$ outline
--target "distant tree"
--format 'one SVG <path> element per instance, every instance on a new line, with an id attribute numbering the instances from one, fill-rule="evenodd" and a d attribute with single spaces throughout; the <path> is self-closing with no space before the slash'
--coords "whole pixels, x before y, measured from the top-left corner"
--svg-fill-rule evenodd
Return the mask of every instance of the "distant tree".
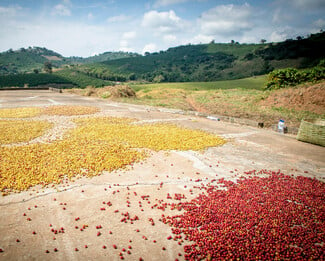
<path id="1" fill-rule="evenodd" d="M 52 73 L 52 65 L 50 61 L 46 61 L 44 64 L 44 71 L 48 73 Z"/>
<path id="2" fill-rule="evenodd" d="M 33 71 L 36 75 L 37 73 L 38 75 L 39 71 L 38 69 L 34 69 Z"/>
<path id="3" fill-rule="evenodd" d="M 129 76 L 129 80 L 132 80 L 130 81 L 135 80 L 136 80 L 136 76 L 135 73 L 131 73 Z"/>
<path id="4" fill-rule="evenodd" d="M 298 40 L 302 40 L 304 38 L 301 36 L 297 36 L 296 39 Z"/>
<path id="5" fill-rule="evenodd" d="M 231 44 L 235 44 L 235 41 L 233 40 L 231 40 Z"/>
<path id="6" fill-rule="evenodd" d="M 162 75 L 158 75 L 154 77 L 153 82 L 158 83 L 163 82 L 165 79 L 166 78 Z"/>
<path id="7" fill-rule="evenodd" d="M 265 44 L 266 43 L 266 39 L 261 39 L 260 42 L 261 44 Z"/>
<path id="8" fill-rule="evenodd" d="M 323 67 L 325 67 L 325 59 L 324 59 L 320 60 L 320 62 L 318 64 L 318 66 Z"/>

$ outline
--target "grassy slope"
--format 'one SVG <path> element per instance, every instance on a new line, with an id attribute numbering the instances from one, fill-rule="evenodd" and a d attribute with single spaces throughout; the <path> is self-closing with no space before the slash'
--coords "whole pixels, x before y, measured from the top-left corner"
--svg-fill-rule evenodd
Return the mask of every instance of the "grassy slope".
<path id="1" fill-rule="evenodd" d="M 252 77 L 243 79 L 235 80 L 222 81 L 206 82 L 192 82 L 170 83 L 166 83 L 144 84 L 134 84 L 129 86 L 135 91 L 140 91 L 140 90 L 144 91 L 152 90 L 157 88 L 168 89 L 182 89 L 190 91 L 206 90 L 227 89 L 234 89 L 238 88 L 247 89 L 263 89 L 263 85 L 266 79 L 265 76 L 260 76 L 256 77 Z"/>
<path id="2" fill-rule="evenodd" d="M 122 99 L 122 101 L 148 105 L 199 111 L 209 114 L 221 115 L 246 118 L 264 122 L 265 126 L 267 127 L 277 123 L 279 119 L 284 118 L 289 126 L 298 127 L 302 118 L 316 118 L 325 117 L 324 111 L 320 114 L 309 111 L 289 109 L 285 106 L 279 107 L 274 104 L 266 104 L 262 102 L 270 95 L 277 91 L 264 91 L 265 76 L 260 76 L 236 80 L 198 83 L 194 82 L 184 83 L 139 84 L 130 85 L 132 89 L 136 91 L 137 99 Z"/>
<path id="3" fill-rule="evenodd" d="M 262 48 L 266 45 L 258 44 L 208 44 L 206 49 L 207 53 L 215 53 L 220 52 L 233 55 L 240 58 L 243 58 L 246 54 L 251 53 L 260 48 Z"/>

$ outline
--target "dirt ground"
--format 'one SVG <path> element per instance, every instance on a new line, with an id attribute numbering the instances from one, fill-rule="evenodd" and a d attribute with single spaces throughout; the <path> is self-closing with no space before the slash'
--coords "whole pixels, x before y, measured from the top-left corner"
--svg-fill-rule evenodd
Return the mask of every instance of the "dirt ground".
<path id="1" fill-rule="evenodd" d="M 224 145 L 199 152 L 191 151 L 171 151 L 153 152 L 151 157 L 124 170 L 108 173 L 92 178 L 83 178 L 72 182 L 68 181 L 56 187 L 46 189 L 38 188 L 0 198 L 0 249 L 0 260 L 120 260 L 121 256 L 126 260 L 165 260 L 184 260 L 183 242 L 180 246 L 176 241 L 166 239 L 171 233 L 170 227 L 159 221 L 162 215 L 178 215 L 178 210 L 159 210 L 156 204 L 178 202 L 167 198 L 168 192 L 172 197 L 177 193 L 184 195 L 187 201 L 202 192 L 196 186 L 202 183 L 206 184 L 214 179 L 223 178 L 234 181 L 246 171 L 266 169 L 276 171 L 281 170 L 284 174 L 302 175 L 319 179 L 325 182 L 325 148 L 297 141 L 294 136 L 280 134 L 273 131 L 244 126 L 192 116 L 183 115 L 182 111 L 121 103 L 88 97 L 44 91 L 0 91 L 0 108 L 58 105 L 75 105 L 98 106 L 105 115 L 136 118 L 145 122 L 169 122 L 190 128 L 205 130 L 223 136 L 228 142 Z"/>
<path id="2" fill-rule="evenodd" d="M 277 107 L 285 107 L 289 109 L 309 111 L 319 114 L 325 114 L 325 81 L 317 84 L 309 86 L 301 86 L 297 88 L 287 88 L 276 91 L 278 92 L 273 92 L 270 96 L 260 103 L 261 106 L 269 106 L 271 105 Z"/>

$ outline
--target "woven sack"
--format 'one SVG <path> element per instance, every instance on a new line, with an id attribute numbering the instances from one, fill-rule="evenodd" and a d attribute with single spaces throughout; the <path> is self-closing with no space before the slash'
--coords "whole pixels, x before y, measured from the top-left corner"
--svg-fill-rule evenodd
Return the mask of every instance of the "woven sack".
<path id="1" fill-rule="evenodd" d="M 312 121 L 306 120 L 302 120 L 300 126 L 297 136 L 297 140 L 319 145 L 324 146 L 325 146 L 325 121 L 324 119 L 321 119 Z"/>

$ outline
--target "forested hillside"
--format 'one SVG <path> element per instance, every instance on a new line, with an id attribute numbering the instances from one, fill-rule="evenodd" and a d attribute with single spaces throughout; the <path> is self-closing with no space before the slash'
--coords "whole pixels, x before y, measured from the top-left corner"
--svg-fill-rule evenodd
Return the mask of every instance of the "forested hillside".
<path id="1" fill-rule="evenodd" d="M 89 57 L 85 58 L 79 57 L 64 57 L 60 54 L 42 47 L 30 47 L 28 48 L 21 48 L 18 50 L 13 50 L 11 49 L 5 52 L 0 53 L 0 75 L 16 74 L 23 73 L 30 73 L 41 72 L 44 68 L 44 63 L 50 62 L 53 68 L 59 68 L 68 65 L 80 64 L 95 63 L 106 61 L 110 60 L 119 59 L 130 57 L 136 57 L 141 55 L 135 53 L 121 52 L 107 52 Z"/>
<path id="2" fill-rule="evenodd" d="M 28 72 L 32 72 L 35 70 L 39 71 L 43 68 L 45 61 L 51 61 L 54 65 L 59 66 L 61 65 L 64 58 L 59 54 L 53 51 L 49 50 L 45 48 L 37 47 L 30 47 L 26 49 L 25 48 L 21 48 L 15 51 L 11 49 L 7 51 L 0 54 L 0 75 L 22 73 Z"/>
<path id="3" fill-rule="evenodd" d="M 132 57 L 137 57 L 142 55 L 136 53 L 124 52 L 120 51 L 118 52 L 105 52 L 101 54 L 96 55 L 85 58 L 81 57 L 77 57 L 73 56 L 68 58 L 66 58 L 69 63 L 73 64 L 78 63 L 76 64 L 95 63 L 104 62 L 104 61 L 120 59 Z"/>
<path id="4" fill-rule="evenodd" d="M 241 78 L 269 73 L 271 71 L 275 69 L 290 67 L 301 68 L 310 67 L 316 65 L 321 59 L 325 57 L 325 32 L 312 35 L 305 39 L 300 38 L 279 43 L 257 44 L 241 44 L 233 42 L 228 44 L 212 43 L 206 44 L 181 46 L 173 48 L 157 53 L 153 53 L 138 57 L 103 62 L 99 66 L 98 73 L 99 77 L 104 64 L 106 69 L 105 78 L 109 73 L 120 75 L 126 78 L 140 79 L 152 82 L 198 81 L 209 81 Z M 88 71 L 84 67 L 83 71 Z"/>
<path id="5" fill-rule="evenodd" d="M 88 85 L 101 86 L 109 81 L 122 82 L 133 80 L 153 82 L 171 82 L 210 81 L 236 79 L 266 74 L 276 69 L 286 68 L 290 67 L 299 69 L 312 67 L 318 64 L 320 60 L 325 59 L 325 31 L 311 35 L 307 38 L 298 37 L 294 40 L 288 40 L 278 43 L 242 44 L 232 41 L 228 43 L 214 43 L 193 45 L 191 44 L 170 48 L 168 50 L 142 55 L 124 52 L 107 52 L 87 58 L 75 57 L 66 57 L 45 48 L 36 47 L 22 48 L 16 51 L 10 50 L 0 54 L 0 75 L 7 75 L 23 73 L 32 74 L 38 74 L 45 69 L 43 64 L 50 63 L 56 75 L 64 78 L 78 86 L 83 87 Z M 51 72 L 51 70 L 44 71 Z"/>

